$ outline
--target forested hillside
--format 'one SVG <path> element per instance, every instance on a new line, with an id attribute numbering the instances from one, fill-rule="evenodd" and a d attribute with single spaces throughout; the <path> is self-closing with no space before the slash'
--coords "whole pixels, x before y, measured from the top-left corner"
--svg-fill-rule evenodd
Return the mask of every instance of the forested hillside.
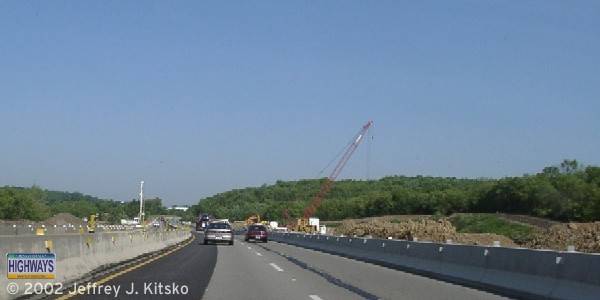
<path id="1" fill-rule="evenodd" d="M 600 167 L 592 166 L 582 167 L 576 160 L 565 160 L 560 165 L 547 167 L 537 174 L 497 179 L 466 179 L 416 176 L 417 177 L 393 176 L 371 181 L 346 180 L 337 182 L 316 213 L 321 219 L 334 220 L 390 214 L 434 214 L 447 215 L 457 212 L 500 212 L 531 215 L 559 220 L 584 221 L 600 220 Z M 219 217 L 239 220 L 244 219 L 251 213 L 258 213 L 271 220 L 281 220 L 283 208 L 287 208 L 291 217 L 300 217 L 304 208 L 319 188 L 324 179 L 319 180 L 304 180 L 287 182 L 279 181 L 275 184 L 229 191 L 203 199 L 194 208 L 194 212 L 209 212 Z"/>
<path id="2" fill-rule="evenodd" d="M 345 180 L 336 182 L 317 212 L 317 216 L 326 220 L 335 220 L 391 214 L 432 214 L 447 215 L 457 212 L 500 212 L 531 215 L 564 221 L 589 221 L 600 220 L 600 167 L 592 166 L 581 167 L 575 160 L 567 160 L 557 166 L 547 167 L 537 174 L 497 179 L 465 179 L 418 176 L 414 177 L 392 176 L 370 181 Z M 301 216 L 303 209 L 316 193 L 323 180 L 278 181 L 274 184 L 229 191 L 203 199 L 182 217 L 188 221 L 200 212 L 207 212 L 219 217 L 237 220 L 245 219 L 250 213 L 258 213 L 267 219 L 281 221 L 283 208 L 287 208 L 291 217 Z M 117 222 L 122 218 L 132 218 L 138 214 L 139 201 L 124 202 L 102 199 L 79 193 L 48 191 L 35 186 L 30 188 L 14 187 L 0 187 L 0 219 L 20 219 L 41 220 L 60 212 L 67 212 L 79 217 L 83 217 L 97 212 L 102 220 Z M 180 214 L 180 211 L 170 211 L 163 207 L 161 198 L 145 200 L 146 215 L 167 214 Z"/>

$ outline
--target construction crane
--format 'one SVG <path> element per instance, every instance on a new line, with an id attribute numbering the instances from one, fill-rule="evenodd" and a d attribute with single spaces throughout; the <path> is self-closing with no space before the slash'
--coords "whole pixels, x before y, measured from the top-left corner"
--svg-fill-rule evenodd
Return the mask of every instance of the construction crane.
<path id="1" fill-rule="evenodd" d="M 371 120 L 362 126 L 361 130 L 353 137 L 352 141 L 345 149 L 342 156 L 331 173 L 322 184 L 318 193 L 313 198 L 309 204 L 304 210 L 302 218 L 298 219 L 296 225 L 291 227 L 297 231 L 310 232 L 314 232 L 318 230 L 315 225 L 310 224 L 310 219 L 315 213 L 320 206 L 325 196 L 331 189 L 333 184 L 357 148 L 361 143 L 369 130 L 374 123 Z M 289 218 L 287 211 L 284 211 L 284 218 Z"/>

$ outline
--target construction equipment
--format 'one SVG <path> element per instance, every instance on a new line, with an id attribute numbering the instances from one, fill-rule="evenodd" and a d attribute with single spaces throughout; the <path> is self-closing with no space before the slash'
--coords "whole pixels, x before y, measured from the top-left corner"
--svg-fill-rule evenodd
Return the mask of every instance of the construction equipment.
<path id="1" fill-rule="evenodd" d="M 301 232 L 310 233 L 314 233 L 318 232 L 319 224 L 318 226 L 319 220 L 318 218 L 298 218 L 297 221 L 295 228 L 293 228 L 293 230 Z"/>
<path id="2" fill-rule="evenodd" d="M 345 149 L 342 156 L 331 173 L 322 184 L 319 191 L 304 210 L 302 218 L 298 219 L 295 225 L 293 224 L 290 226 L 292 230 L 301 232 L 312 233 L 318 232 L 319 228 L 318 219 L 312 217 L 321 204 L 323 199 L 331 189 L 334 182 L 345 166 L 357 148 L 361 143 L 374 122 L 370 121 L 363 125 L 360 131 L 354 136 L 352 140 Z M 284 212 L 284 218 L 290 218 L 286 209 Z"/>
<path id="3" fill-rule="evenodd" d="M 258 214 L 254 214 L 254 215 L 249 216 L 246 221 L 246 225 L 250 225 L 254 224 L 261 223 L 260 216 Z"/>
<path id="4" fill-rule="evenodd" d="M 91 214 L 88 219 L 87 223 L 87 227 L 88 233 L 94 233 L 96 228 L 96 214 Z"/>

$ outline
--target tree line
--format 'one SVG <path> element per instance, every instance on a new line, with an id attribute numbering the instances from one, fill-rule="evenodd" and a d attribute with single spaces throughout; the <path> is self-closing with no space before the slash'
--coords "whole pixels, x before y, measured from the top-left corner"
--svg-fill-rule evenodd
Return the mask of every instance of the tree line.
<path id="1" fill-rule="evenodd" d="M 39 187 L 35 186 L 29 188 L 4 186 L 6 187 L 0 187 L 0 219 L 11 220 L 23 219 L 37 221 L 44 220 L 58 213 L 69 213 L 81 218 L 86 217 L 92 214 L 98 214 L 100 220 L 109 222 L 114 224 L 119 223 L 121 219 L 131 219 L 138 216 L 139 210 L 139 201 L 134 199 L 130 201 L 124 202 L 108 199 L 102 199 L 77 192 L 68 192 L 44 190 Z M 155 215 L 175 214 L 191 220 L 191 211 L 187 213 L 181 211 L 171 210 L 164 207 L 161 199 L 157 197 L 152 199 L 145 199 L 144 202 L 146 216 Z"/>
<path id="2" fill-rule="evenodd" d="M 566 160 L 558 165 L 547 167 L 537 174 L 497 179 L 464 179 L 451 177 L 405 176 L 390 176 L 375 180 L 344 180 L 336 182 L 316 213 L 317 217 L 327 220 L 335 220 L 391 214 L 425 214 L 448 215 L 459 212 L 476 212 L 524 214 L 564 221 L 600 221 L 600 166 L 582 166 L 575 160 Z M 325 179 L 316 180 L 278 181 L 272 185 L 233 190 L 202 199 L 193 208 L 194 213 L 207 212 L 221 218 L 242 220 L 252 213 L 260 213 L 265 219 L 282 221 L 284 208 L 291 217 L 299 217 Z"/>
<path id="3" fill-rule="evenodd" d="M 498 212 L 530 215 L 564 221 L 600 221 L 600 166 L 581 166 L 576 160 L 566 160 L 558 165 L 545 168 L 537 174 L 497 179 L 469 179 L 449 177 L 408 176 L 390 176 L 375 180 L 344 180 L 336 182 L 316 213 L 317 217 L 327 220 L 335 220 L 391 214 L 426 214 L 447 215 L 458 212 Z M 145 200 L 146 215 L 173 214 L 180 215 L 185 220 L 192 220 L 200 213 L 209 213 L 220 218 L 242 220 L 257 212 L 265 219 L 282 221 L 284 208 L 291 217 L 299 217 L 325 179 L 293 181 L 278 181 L 274 184 L 233 190 L 202 199 L 187 212 L 169 210 L 164 207 L 160 198 Z M 39 221 L 61 212 L 66 212 L 82 218 L 91 214 L 98 214 L 102 220 L 117 224 L 122 217 L 130 219 L 138 215 L 139 201 L 135 200 L 124 202 L 108 199 L 103 199 L 75 192 L 65 192 L 44 190 L 36 186 L 28 188 L 0 186 L 0 219 L 25 219 Z"/>

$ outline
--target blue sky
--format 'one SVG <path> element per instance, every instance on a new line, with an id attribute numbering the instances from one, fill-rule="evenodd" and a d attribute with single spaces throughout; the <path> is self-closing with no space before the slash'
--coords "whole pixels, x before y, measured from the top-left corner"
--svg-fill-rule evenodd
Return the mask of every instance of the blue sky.
<path id="1" fill-rule="evenodd" d="M 0 1 L 0 185 L 39 186 L 50 189 L 76 191 L 122 201 L 136 197 L 139 180 L 146 180 L 146 195 L 162 197 L 167 204 L 190 204 L 205 196 L 235 188 L 315 176 L 364 123 L 371 119 L 375 122 L 370 153 L 370 177 L 375 178 L 391 174 L 472 177 L 498 177 L 534 173 L 565 158 L 575 158 L 587 164 L 600 164 L 600 3 L 596 1 L 263 1 L 252 2 L 148 1 L 56 1 L 50 2 Z M 340 177 L 365 179 L 367 172 L 367 145 L 362 145 Z"/>

